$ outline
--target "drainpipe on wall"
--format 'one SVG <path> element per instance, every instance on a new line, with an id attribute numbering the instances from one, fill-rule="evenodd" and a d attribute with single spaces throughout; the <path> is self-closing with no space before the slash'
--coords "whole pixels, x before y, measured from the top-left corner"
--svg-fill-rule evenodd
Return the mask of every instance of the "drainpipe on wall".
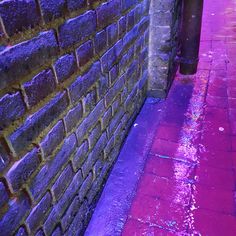
<path id="1" fill-rule="evenodd" d="M 199 58 L 199 52 L 201 32 L 202 19 L 203 5 L 204 0 L 183 0 L 183 13 L 181 33 L 181 52 L 180 69 L 180 73 L 183 74 L 188 75 L 195 74 L 197 71 L 198 64 Z"/>

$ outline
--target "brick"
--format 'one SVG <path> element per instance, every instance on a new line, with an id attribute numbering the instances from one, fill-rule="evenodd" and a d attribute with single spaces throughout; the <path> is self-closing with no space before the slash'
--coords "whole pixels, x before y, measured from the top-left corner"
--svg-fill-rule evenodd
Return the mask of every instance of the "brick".
<path id="1" fill-rule="evenodd" d="M 76 54 L 79 66 L 82 67 L 86 65 L 89 61 L 91 61 L 94 55 L 93 50 L 93 44 L 91 40 L 88 41 L 83 44 L 76 50 Z"/>
<path id="2" fill-rule="evenodd" d="M 1 98 L 0 99 L 0 129 L 4 129 L 5 128 L 14 121 L 19 118 L 24 114 L 26 110 L 23 99 L 20 93 L 18 91 L 17 93 L 11 94 L 7 94 Z"/>
<path id="3" fill-rule="evenodd" d="M 78 211 L 81 205 L 81 202 L 78 195 L 73 199 L 73 200 L 66 212 L 61 221 L 61 225 L 64 233 L 67 230 L 74 218 L 74 217 Z"/>
<path id="4" fill-rule="evenodd" d="M 91 112 L 94 108 L 96 104 L 97 100 L 96 89 L 93 89 L 92 91 L 88 93 L 84 99 L 84 103 L 85 113 L 87 113 Z"/>
<path id="5" fill-rule="evenodd" d="M 108 142 L 104 150 L 104 154 L 105 160 L 108 159 L 109 155 L 111 152 L 113 148 L 115 143 L 115 139 L 113 135 Z"/>
<path id="6" fill-rule="evenodd" d="M 11 36 L 19 31 L 21 31 L 27 28 L 29 28 L 33 27 L 40 22 L 40 17 L 36 4 L 34 0 L 23 0 L 19 1 L 10 0 L 6 1 L 1 1 L 0 4 L 0 13 L 6 32 L 9 36 Z"/>
<path id="7" fill-rule="evenodd" d="M 122 39 L 118 41 L 115 46 L 116 48 L 116 55 L 119 60 L 120 58 L 123 54 L 124 50 L 123 47 L 123 40 Z"/>
<path id="8" fill-rule="evenodd" d="M 139 55 L 141 50 L 142 50 L 142 46 L 144 45 L 144 37 L 140 37 L 142 38 L 137 39 L 135 45 L 134 51 L 135 55 Z"/>
<path id="9" fill-rule="evenodd" d="M 124 85 L 125 81 L 124 82 L 125 76 L 121 76 L 117 81 L 111 89 L 110 87 L 110 89 L 106 95 L 105 98 L 106 107 L 108 107 L 119 93 L 120 93 Z"/>
<path id="10" fill-rule="evenodd" d="M 127 18 L 127 31 L 130 31 L 133 27 L 135 24 L 135 12 L 136 11 L 132 10 L 128 13 Z"/>
<path id="11" fill-rule="evenodd" d="M 68 112 L 64 119 L 66 130 L 67 133 L 71 132 L 75 127 L 77 127 L 78 124 L 81 120 L 83 116 L 83 109 L 81 103 L 77 103 L 79 104 Z"/>
<path id="12" fill-rule="evenodd" d="M 95 33 L 96 27 L 96 16 L 94 11 L 87 11 L 86 13 L 75 18 L 69 20 L 59 27 L 59 36 L 60 46 L 63 48 L 67 48 L 86 39 L 86 38 L 94 33 Z"/>
<path id="13" fill-rule="evenodd" d="M 60 217 L 59 213 L 58 213 L 56 208 L 54 207 L 50 213 L 48 217 L 44 223 L 43 228 L 44 233 L 45 231 L 45 234 L 43 233 L 43 236 L 46 235 L 44 234 L 48 235 L 51 235 L 59 221 L 60 221 Z"/>
<path id="14" fill-rule="evenodd" d="M 117 64 L 113 66 L 109 72 L 109 77 L 110 85 L 113 85 L 117 78 L 118 78 L 119 74 L 119 68 L 118 64 Z"/>
<path id="15" fill-rule="evenodd" d="M 120 16 L 121 7 L 120 2 L 120 0 L 111 0 L 108 2 L 104 3 L 98 7 L 96 11 L 97 15 L 97 23 L 99 28 L 103 28 L 113 22 L 116 18 Z"/>
<path id="16" fill-rule="evenodd" d="M 94 178 L 95 178 L 99 175 L 101 171 L 103 166 L 103 162 L 101 160 L 97 160 L 93 167 L 93 172 Z"/>
<path id="17" fill-rule="evenodd" d="M 0 183 L 0 208 L 1 208 L 6 204 L 9 199 L 8 193 L 6 189 L 4 184 L 1 182 Z"/>
<path id="18" fill-rule="evenodd" d="M 146 70 L 143 74 L 143 75 L 140 81 L 139 80 L 139 85 L 138 86 L 141 91 L 146 84 L 147 84 L 148 80 L 148 71 Z"/>
<path id="19" fill-rule="evenodd" d="M 0 139 L 0 173 L 3 173 L 4 169 L 6 169 L 10 162 L 10 156 L 9 154 L 10 152 L 5 140 L 1 138 Z"/>
<path id="20" fill-rule="evenodd" d="M 7 212 L 3 215 L 0 221 L 0 229 L 1 235 L 13 235 L 14 231 L 20 226 L 22 219 L 27 213 L 30 208 L 30 203 L 28 197 L 24 194 L 22 194 L 16 198 L 12 199 L 9 204 L 9 208 Z"/>
<path id="21" fill-rule="evenodd" d="M 118 22 L 118 35 L 120 39 L 126 32 L 126 25 L 127 23 L 126 16 L 124 16 L 120 18 Z"/>
<path id="22" fill-rule="evenodd" d="M 43 227 L 46 234 L 47 235 L 51 235 L 52 232 L 57 224 L 64 213 L 65 211 L 71 203 L 73 199 L 78 192 L 78 190 L 80 186 L 82 183 L 82 176 L 81 171 L 78 171 L 75 176 L 74 176 L 72 181 L 61 198 L 59 202 L 55 205 L 53 209 L 50 213 L 46 221 L 45 222 Z"/>
<path id="23" fill-rule="evenodd" d="M 25 228 L 26 227 L 20 227 L 18 231 L 16 232 L 15 236 L 28 236 L 28 234 Z"/>
<path id="24" fill-rule="evenodd" d="M 106 127 L 109 125 L 111 118 L 112 120 L 112 108 L 110 107 L 103 116 L 102 119 L 102 128 L 103 130 L 107 128 Z"/>
<path id="25" fill-rule="evenodd" d="M 125 0 L 121 0 L 122 2 L 122 10 L 125 11 L 126 11 L 132 7 L 136 4 L 137 4 L 139 0 L 128 0 L 130 1 Z"/>
<path id="26" fill-rule="evenodd" d="M 69 88 L 69 93 L 71 98 L 72 104 L 77 104 L 78 102 L 81 98 L 83 96 L 87 93 L 88 89 L 91 88 L 100 77 L 101 75 L 101 66 L 99 62 L 97 62 L 93 64 L 93 65 L 87 73 L 81 77 L 78 77 L 75 82 L 70 85 Z"/>
<path id="27" fill-rule="evenodd" d="M 37 200 L 41 197 L 52 180 L 58 173 L 62 168 L 68 161 L 70 157 L 75 150 L 77 142 L 74 133 L 67 138 L 65 140 L 62 147 L 61 148 L 52 161 L 47 163 L 32 180 L 30 184 L 29 188 L 34 199 Z M 41 180 L 43 179 L 44 181 Z"/>
<path id="28" fill-rule="evenodd" d="M 43 156 L 45 159 L 49 157 L 60 143 L 62 142 L 65 136 L 65 132 L 63 122 L 61 121 L 59 121 L 49 132 L 45 138 L 44 138 L 40 144 L 41 149 L 43 154 Z"/>
<path id="29" fill-rule="evenodd" d="M 82 172 L 84 177 L 86 177 L 89 173 L 92 170 L 93 166 L 98 159 L 102 152 L 106 144 L 107 140 L 106 133 L 104 132 L 101 136 L 98 141 L 94 147 L 92 151 L 88 156 L 87 160 L 85 162 L 82 167 Z"/>
<path id="30" fill-rule="evenodd" d="M 92 112 L 89 115 L 81 124 L 76 131 L 76 133 L 78 140 L 79 143 L 83 142 L 84 139 L 86 134 L 87 133 L 96 125 L 97 121 L 99 118 L 103 113 L 105 109 L 104 105 L 104 101 L 102 99 L 96 106 Z"/>
<path id="31" fill-rule="evenodd" d="M 5 50 L 0 53 L 0 89 L 4 89 L 14 82 L 18 82 L 21 77 L 27 75 L 35 69 L 48 62 L 51 58 L 57 54 L 58 45 L 55 36 L 54 31 L 46 31 L 41 33 L 36 37 L 27 41 L 18 44 Z"/>
<path id="32" fill-rule="evenodd" d="M 75 56 L 72 54 L 68 54 L 64 55 L 57 60 L 54 65 L 54 69 L 56 73 L 57 78 L 59 83 L 61 83 L 63 82 L 71 76 L 76 70 L 77 69 L 76 60 Z"/>
<path id="33" fill-rule="evenodd" d="M 84 199 L 85 198 L 86 194 L 91 186 L 93 180 L 92 173 L 89 173 L 89 174 L 82 184 L 79 191 L 79 198 L 82 203 Z"/>
<path id="34" fill-rule="evenodd" d="M 88 1 L 84 0 L 76 0 L 78 1 L 71 0 L 67 0 L 67 6 L 69 11 L 73 11 L 86 7 L 86 2 Z"/>
<path id="35" fill-rule="evenodd" d="M 125 35 L 123 39 L 123 46 L 124 50 L 127 50 L 138 36 L 139 34 L 140 36 L 139 32 L 139 28 L 138 26 L 140 25 L 135 25 L 137 26 L 133 26 L 135 27 L 127 33 Z"/>
<path id="36" fill-rule="evenodd" d="M 95 127 L 91 132 L 89 135 L 88 139 L 89 143 L 89 146 L 91 150 L 93 147 L 96 143 L 102 132 L 101 129 L 101 125 L 99 121 L 98 123 Z"/>
<path id="37" fill-rule="evenodd" d="M 42 221 L 43 222 L 48 214 L 46 214 L 50 208 L 52 204 L 52 198 L 49 192 L 47 192 L 43 198 L 40 201 L 31 211 L 29 216 L 27 217 L 26 222 L 27 225 L 30 230 L 31 234 L 34 233 L 40 226 Z"/>
<path id="38" fill-rule="evenodd" d="M 80 170 L 74 176 L 72 180 L 72 181 L 69 186 L 66 190 L 65 192 L 56 206 L 58 211 L 59 211 L 62 215 L 71 203 L 74 197 L 78 194 L 78 190 L 81 185 L 83 181 L 82 175 Z"/>
<path id="39" fill-rule="evenodd" d="M 105 76 L 101 76 L 99 80 L 98 87 L 98 95 L 99 99 L 102 99 L 106 93 L 109 88 L 109 79 L 107 75 Z"/>
<path id="40" fill-rule="evenodd" d="M 114 115 L 121 107 L 121 99 L 119 95 L 115 100 L 112 105 L 112 114 L 114 117 Z"/>
<path id="41" fill-rule="evenodd" d="M 139 24 L 138 27 L 138 33 L 139 35 L 143 35 L 146 30 L 147 29 L 148 29 L 150 21 L 149 23 L 149 17 L 147 16 L 143 18 L 142 19 Z"/>
<path id="42" fill-rule="evenodd" d="M 115 43 L 117 41 L 118 37 L 118 27 L 117 23 L 114 23 L 110 25 L 107 27 L 107 31 L 108 47 L 109 47 Z"/>
<path id="43" fill-rule="evenodd" d="M 116 62 L 117 58 L 116 51 L 116 47 L 114 46 L 108 50 L 101 58 L 102 72 L 105 73 L 109 72 L 109 71 L 112 67 L 115 62 Z"/>
<path id="44" fill-rule="evenodd" d="M 124 110 L 122 109 L 120 109 L 114 116 L 111 121 L 110 125 L 109 126 L 109 132 L 110 136 L 111 136 L 120 122 L 122 117 L 124 114 Z"/>
<path id="45" fill-rule="evenodd" d="M 65 13 L 66 1 L 64 0 L 49 0 L 51 1 L 45 0 L 39 0 L 39 2 L 40 6 L 44 21 L 47 23 L 63 15 L 64 11 Z"/>
<path id="46" fill-rule="evenodd" d="M 134 46 L 130 47 L 126 54 L 122 57 L 119 63 L 120 73 L 122 73 L 122 75 L 125 71 L 126 73 L 127 68 L 132 61 L 134 56 L 134 47 L 132 47 Z"/>
<path id="47" fill-rule="evenodd" d="M 44 70 L 33 78 L 32 80 L 27 82 L 23 84 L 23 88 L 25 92 L 26 98 L 27 103 L 30 108 L 37 104 L 42 100 L 45 98 L 55 90 L 56 86 L 56 82 L 53 74 L 51 70 Z"/>
<path id="48" fill-rule="evenodd" d="M 81 167 L 85 160 L 89 149 L 88 142 L 89 141 L 84 141 L 78 149 L 77 149 L 75 154 L 72 160 L 72 164 L 75 171 L 79 171 L 77 170 Z"/>
<path id="49" fill-rule="evenodd" d="M 68 186 L 72 179 L 74 174 L 72 169 L 71 165 L 67 165 L 65 169 L 62 172 L 56 181 L 53 185 L 51 189 L 53 196 L 54 200 L 58 201 L 59 199 L 62 195 L 65 190 Z"/>
<path id="50" fill-rule="evenodd" d="M 52 236 L 62 236 L 62 233 L 60 227 L 59 226 L 52 232 Z"/>
<path id="51" fill-rule="evenodd" d="M 66 235 L 83 235 L 84 233 L 85 217 L 86 215 L 89 211 L 89 209 L 87 201 L 84 201 L 84 202 L 80 208 L 78 212 L 74 218 L 73 221 L 68 230 L 65 234 Z"/>
<path id="52" fill-rule="evenodd" d="M 145 0 L 141 3 L 142 5 L 142 12 L 145 16 L 146 15 L 149 13 L 150 4 L 149 0 Z M 173 5 L 172 7 L 168 7 L 167 4 L 161 4 L 161 6 L 165 6 L 164 5 L 167 7 L 167 11 L 168 10 L 173 8 Z M 172 4 L 174 3 L 173 1 Z"/>
<path id="53" fill-rule="evenodd" d="M 130 93 L 132 90 L 134 86 L 137 81 L 137 78 L 138 62 L 137 60 L 133 60 L 132 64 L 129 67 L 126 73 L 127 82 L 128 92 Z"/>
<path id="54" fill-rule="evenodd" d="M 110 166 L 109 163 L 107 163 L 103 166 L 102 170 L 93 183 L 88 193 L 87 194 L 88 203 L 91 204 L 97 196 L 99 196 L 98 192 L 99 193 L 102 190 L 103 186 L 102 186 L 105 180 L 107 173 L 109 173 Z"/>
<path id="55" fill-rule="evenodd" d="M 68 99 L 66 93 L 59 93 L 47 104 L 37 112 L 30 117 L 28 117 L 24 123 L 24 124 L 8 137 L 14 149 L 16 155 L 20 155 L 18 154 L 23 151 L 29 144 L 31 144 L 34 139 L 45 129 L 67 108 L 68 104 Z"/>
<path id="56" fill-rule="evenodd" d="M 31 152 L 27 154 L 13 165 L 6 174 L 6 178 L 10 186 L 11 190 L 11 191 L 15 192 L 19 191 L 19 190 L 25 182 L 27 182 L 30 177 L 35 172 L 38 167 L 40 163 L 40 161 L 38 153 L 38 149 L 34 148 Z"/>
<path id="57" fill-rule="evenodd" d="M 101 56 L 104 51 L 106 50 L 107 46 L 107 35 L 106 30 L 103 30 L 99 32 L 95 35 L 94 41 L 95 53 Z"/>
<path id="58" fill-rule="evenodd" d="M 134 12 L 135 16 L 134 14 L 135 19 L 135 23 L 137 23 L 141 20 L 142 16 L 142 7 L 143 7 L 142 3 L 138 5 L 137 5 L 135 9 L 134 8 Z"/>
<path id="59" fill-rule="evenodd" d="M 45 236 L 45 235 L 42 229 L 38 230 L 35 234 L 35 236 Z"/>

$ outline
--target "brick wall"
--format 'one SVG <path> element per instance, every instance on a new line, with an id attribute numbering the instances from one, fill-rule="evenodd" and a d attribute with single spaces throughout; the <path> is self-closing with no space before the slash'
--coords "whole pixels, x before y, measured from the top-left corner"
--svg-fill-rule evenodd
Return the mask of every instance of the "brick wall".
<path id="1" fill-rule="evenodd" d="M 179 42 L 181 18 L 182 0 L 151 0 L 150 9 L 150 36 L 149 59 L 149 75 L 148 96 L 157 97 L 166 97 L 167 94 L 177 70 L 178 66 Z"/>
<path id="2" fill-rule="evenodd" d="M 0 235 L 71 235 L 82 232 L 90 216 L 103 183 L 118 154 L 121 145 L 133 120 L 139 111 L 146 96 L 148 72 L 148 62 L 149 18 L 148 14 L 149 0 L 18 0 L 1 0 L 0 5 L 0 146 Z"/>

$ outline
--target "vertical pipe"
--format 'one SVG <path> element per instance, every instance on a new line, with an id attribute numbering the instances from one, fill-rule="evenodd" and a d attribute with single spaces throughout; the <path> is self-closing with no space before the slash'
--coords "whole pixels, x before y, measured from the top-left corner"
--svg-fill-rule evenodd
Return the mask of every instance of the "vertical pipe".
<path id="1" fill-rule="evenodd" d="M 181 34 L 181 50 L 180 73 L 183 74 L 195 74 L 197 71 L 198 64 L 199 58 L 198 59 L 199 53 L 200 42 L 201 32 L 202 17 L 203 7 L 203 0 L 183 0 L 184 4 L 183 5 L 183 16 Z"/>

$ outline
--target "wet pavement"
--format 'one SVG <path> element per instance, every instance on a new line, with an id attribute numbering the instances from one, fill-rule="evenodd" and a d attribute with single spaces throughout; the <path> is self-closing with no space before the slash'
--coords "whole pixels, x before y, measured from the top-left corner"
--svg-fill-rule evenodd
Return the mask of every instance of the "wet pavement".
<path id="1" fill-rule="evenodd" d="M 177 75 L 167 99 L 163 101 L 148 99 L 134 125 L 105 188 L 92 219 L 86 235 L 110 236 L 121 235 L 126 236 L 185 235 L 236 236 L 236 111 L 236 1 L 232 0 L 216 1 L 205 0 L 203 26 L 199 68 L 197 75 L 193 76 L 185 76 Z"/>
<path id="2" fill-rule="evenodd" d="M 236 182 L 236 1 L 229 0 L 219 1 L 205 1 L 199 70 L 196 76 L 192 77 L 177 75 L 161 114 L 161 119 L 158 127 L 140 180 L 128 216 L 122 235 L 126 236 L 137 235 L 189 235 L 236 236 L 236 196 L 235 192 Z"/>

